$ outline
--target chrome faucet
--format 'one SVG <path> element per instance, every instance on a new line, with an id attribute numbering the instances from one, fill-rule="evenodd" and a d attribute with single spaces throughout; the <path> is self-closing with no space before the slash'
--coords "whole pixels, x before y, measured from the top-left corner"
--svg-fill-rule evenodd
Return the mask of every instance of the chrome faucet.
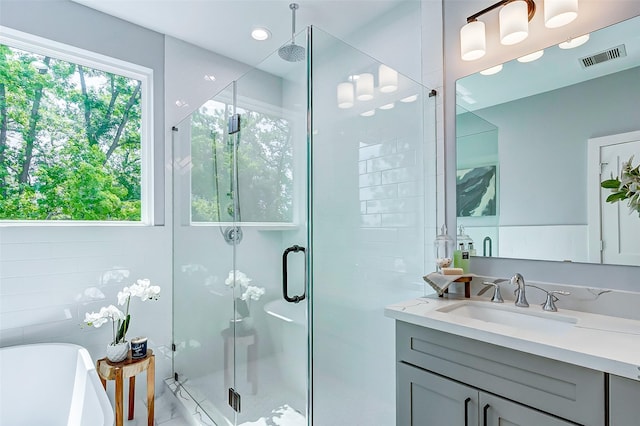
<path id="1" fill-rule="evenodd" d="M 518 286 L 515 291 L 516 299 L 515 305 L 519 307 L 529 307 L 529 303 L 527 302 L 525 290 L 526 286 L 525 281 L 523 277 L 520 273 L 516 273 L 510 280 L 511 284 Z"/>
<path id="2" fill-rule="evenodd" d="M 536 288 L 542 291 L 546 294 L 546 301 L 542 305 L 544 311 L 557 312 L 557 308 L 555 302 L 559 300 L 556 294 L 565 295 L 570 295 L 571 293 L 567 291 L 555 290 L 549 291 L 537 286 L 529 284 L 528 286 L 531 287 Z"/>

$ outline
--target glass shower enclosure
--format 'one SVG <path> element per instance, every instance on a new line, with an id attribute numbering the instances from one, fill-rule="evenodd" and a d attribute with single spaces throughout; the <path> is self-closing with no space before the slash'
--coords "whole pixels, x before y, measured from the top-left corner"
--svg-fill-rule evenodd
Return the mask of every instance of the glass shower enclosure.
<path id="1" fill-rule="evenodd" d="M 197 109 L 173 130 L 174 280 L 174 378 L 181 391 L 193 400 L 192 410 L 202 423 L 220 425 L 387 425 L 395 423 L 394 322 L 384 317 L 384 305 L 423 295 L 425 264 L 432 264 L 425 238 L 435 234 L 435 206 L 426 200 L 435 198 L 435 102 L 426 88 L 315 27 L 296 35 L 297 44 L 305 47 L 305 60 L 291 63 L 275 53 Z"/>

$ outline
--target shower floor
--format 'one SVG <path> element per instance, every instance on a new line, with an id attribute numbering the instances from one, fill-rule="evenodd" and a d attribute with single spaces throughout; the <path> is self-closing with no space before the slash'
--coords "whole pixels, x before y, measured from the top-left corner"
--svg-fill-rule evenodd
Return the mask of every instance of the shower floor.
<path id="1" fill-rule="evenodd" d="M 238 416 L 238 426 L 306 426 L 305 414 L 306 396 L 290 388 L 282 379 L 279 373 L 279 368 L 275 358 L 261 359 L 258 368 L 258 392 L 254 395 L 244 390 L 242 385 L 236 388 L 241 394 L 241 412 Z M 194 403 L 190 406 L 188 401 L 184 402 L 188 411 L 192 411 L 197 420 L 196 424 L 222 426 L 230 426 L 234 424 L 234 413 L 228 405 L 227 400 L 227 393 L 223 383 L 223 372 L 221 371 L 206 376 L 191 378 L 181 381 L 183 390 L 180 400 L 190 398 Z"/>

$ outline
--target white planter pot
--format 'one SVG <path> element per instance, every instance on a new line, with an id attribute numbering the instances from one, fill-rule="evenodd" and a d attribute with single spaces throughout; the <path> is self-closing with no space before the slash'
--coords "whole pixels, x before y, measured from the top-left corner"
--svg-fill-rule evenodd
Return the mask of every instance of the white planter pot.
<path id="1" fill-rule="evenodd" d="M 120 362 L 126 359 L 128 355 L 129 349 L 129 341 L 124 341 L 126 342 L 119 343 L 115 345 L 109 344 L 106 349 L 106 356 L 109 361 L 114 362 Z"/>

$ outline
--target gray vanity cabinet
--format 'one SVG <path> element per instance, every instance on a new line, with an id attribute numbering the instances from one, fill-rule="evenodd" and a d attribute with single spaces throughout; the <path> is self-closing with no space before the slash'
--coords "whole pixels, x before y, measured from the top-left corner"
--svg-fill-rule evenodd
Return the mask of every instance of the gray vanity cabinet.
<path id="1" fill-rule="evenodd" d="M 636 425 L 640 424 L 640 382 L 635 380 L 609 375 L 609 390 L 610 426 L 623 426 Z M 639 377 L 640 375 L 640 367 L 639 369 Z"/>
<path id="2" fill-rule="evenodd" d="M 605 426 L 605 377 L 604 373 L 459 336 L 396 320 L 397 390 L 397 426 L 485 426 L 508 425 L 533 426 L 565 426 L 570 425 Z M 621 422 L 618 426 L 630 426 Z"/>
<path id="3" fill-rule="evenodd" d="M 401 363 L 398 366 L 398 406 L 397 426 L 442 426 L 446 425 L 485 426 L 511 425 L 516 426 L 570 426 L 575 424 L 554 417 L 474 388 L 409 365 Z"/>

